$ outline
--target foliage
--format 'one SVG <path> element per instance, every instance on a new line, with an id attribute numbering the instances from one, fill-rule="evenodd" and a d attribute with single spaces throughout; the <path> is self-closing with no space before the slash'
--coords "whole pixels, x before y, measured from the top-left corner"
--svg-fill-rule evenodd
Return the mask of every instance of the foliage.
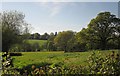
<path id="1" fill-rule="evenodd" d="M 46 45 L 45 45 L 47 41 L 45 40 L 25 40 L 20 44 L 16 44 L 12 46 L 11 47 L 9 51 L 12 52 L 25 52 L 36 51 L 40 51 L 46 48 Z"/>
<path id="2" fill-rule="evenodd" d="M 81 74 L 79 75 L 84 74 L 84 75 L 87 74 L 85 75 L 91 74 L 95 74 L 95 75 L 99 74 L 112 75 L 110 74 L 115 75 L 119 75 L 120 69 L 120 57 L 118 53 L 115 52 L 117 51 L 112 51 L 112 54 L 107 54 L 109 55 L 102 56 L 100 52 L 98 51 L 99 52 L 94 52 L 89 56 L 87 62 L 89 63 L 86 65 L 77 65 L 73 64 L 69 66 L 67 65 L 68 66 L 64 65 L 64 63 L 63 62 L 53 63 L 46 62 L 42 62 L 38 64 L 31 64 L 24 67 L 20 69 L 14 69 L 14 72 L 9 71 L 11 70 L 6 70 L 9 72 L 4 72 L 4 74 L 2 75 L 8 74 L 6 75 L 10 74 L 17 75 L 19 74 L 24 76 L 28 75 L 26 76 L 30 75 L 31 76 L 46 75 L 69 75 L 67 74 L 72 75 L 77 75 Z M 66 54 L 66 56 L 69 56 L 69 54 Z"/>
<path id="3" fill-rule="evenodd" d="M 27 39 L 31 39 L 40 40 L 48 40 L 50 36 L 48 33 L 43 33 L 45 34 L 41 35 L 38 33 L 33 33 L 35 34 L 30 34 L 30 37 Z"/>
<path id="4" fill-rule="evenodd" d="M 109 75 L 112 74 L 119 75 L 120 71 L 120 55 L 119 57 L 120 54 L 118 54 L 113 51 L 112 50 L 112 54 L 107 55 L 105 58 L 101 56 L 100 52 L 97 56 L 94 51 L 93 53 L 92 53 L 88 60 L 89 64 L 88 67 L 89 65 L 89 72 L 92 74 L 105 74 Z"/>
<path id="5" fill-rule="evenodd" d="M 120 19 L 118 18 L 114 15 L 109 12 L 102 12 L 98 14 L 96 18 L 92 19 L 88 25 L 87 28 L 83 28 L 78 34 L 77 32 L 77 37 L 76 35 L 77 41 L 81 44 L 86 46 L 84 48 L 88 50 L 91 49 L 95 49 L 93 50 L 98 49 L 104 50 L 107 49 L 119 49 L 118 45 L 119 47 L 120 45 L 119 41 L 120 37 L 119 39 L 120 35 L 120 29 L 119 31 L 120 25 Z M 113 46 L 115 47 L 110 47 Z M 114 43 L 115 42 L 117 43 Z"/>
<path id="6" fill-rule="evenodd" d="M 56 51 L 57 49 L 57 47 L 55 45 L 54 40 L 56 36 L 56 35 L 53 34 L 55 33 L 50 33 L 50 36 L 48 40 L 47 41 L 47 50 L 50 51 Z"/>
<path id="7" fill-rule="evenodd" d="M 74 42 L 73 43 L 73 38 L 75 34 L 73 31 L 62 31 L 64 32 L 59 32 L 57 36 L 55 37 L 54 41 L 55 45 L 60 49 L 58 50 L 64 50 L 65 52 L 69 51 L 70 48 Z M 71 42 L 72 44 L 71 45 L 70 47 L 70 44 Z"/>
<path id="8" fill-rule="evenodd" d="M 0 20 L 2 24 L 2 51 L 7 52 L 8 52 L 10 48 L 13 44 L 20 43 L 22 42 L 23 38 L 23 37 L 27 32 L 28 34 L 28 25 L 25 21 L 24 19 L 25 15 L 23 13 L 16 11 L 4 11 L 4 13 L 3 11 L 1 15 L 2 15 L 1 19 L 3 20 Z"/>
<path id="9" fill-rule="evenodd" d="M 34 40 L 28 39 L 30 40 L 25 41 L 30 44 L 32 49 L 31 48 L 31 51 L 36 51 L 34 50 L 39 51 L 41 51 L 47 48 L 47 40 Z M 33 49 L 34 48 L 36 47 L 36 49 Z"/>
<path id="10" fill-rule="evenodd" d="M 32 65 L 31 68 L 31 70 L 29 71 L 24 69 L 25 73 L 24 71 L 23 75 L 25 74 L 28 75 L 32 75 L 32 76 L 36 75 L 34 76 L 39 75 L 57 75 L 55 74 L 60 75 L 64 75 L 73 74 L 71 75 L 75 74 L 73 75 L 77 74 L 81 74 L 82 73 L 82 69 L 81 66 L 77 67 L 73 66 L 69 68 L 67 67 L 59 66 L 55 64 L 51 64 L 51 65 L 42 66 L 38 67 L 36 65 Z"/>
<path id="11" fill-rule="evenodd" d="M 76 33 L 72 31 L 67 31 L 59 32 L 58 35 L 56 31 L 55 36 L 52 32 L 50 35 L 46 33 L 43 34 L 45 35 L 40 35 L 39 33 L 31 34 L 28 33 L 29 29 L 28 30 L 28 25 L 24 20 L 25 15 L 20 12 L 14 11 L 9 11 L 11 12 L 4 11 L 1 17 L 0 23 L 2 23 L 2 43 L 3 47 L 2 51 L 6 52 L 1 56 L 3 57 L 2 61 L 3 75 L 7 76 L 5 75 L 14 74 L 12 75 L 20 74 L 24 76 L 27 75 L 34 75 L 32 76 L 40 75 L 45 74 L 43 75 L 52 74 L 66 74 L 64 75 L 71 74 L 119 74 L 120 70 L 120 56 L 113 51 L 111 55 L 106 55 L 109 51 L 102 52 L 102 55 L 98 54 L 96 54 L 97 51 L 92 53 L 92 55 L 89 57 L 88 62 L 85 62 L 87 58 L 87 56 L 91 54 L 91 53 L 92 52 L 82 52 L 78 53 L 73 51 L 97 50 L 96 49 L 106 50 L 104 49 L 120 49 L 120 19 L 118 18 L 114 15 L 109 12 L 102 12 L 98 14 L 96 18 L 92 19 L 88 25 L 87 28 L 83 28 L 80 32 Z M 62 50 L 65 52 L 35 52 L 36 51 L 45 50 L 43 49 L 48 49 L 49 51 L 54 50 Z M 7 53 L 9 50 L 13 52 L 19 51 L 24 51 L 24 53 L 13 53 L 9 54 Z M 32 39 L 42 39 L 42 41 L 34 40 L 24 40 L 29 38 Z M 66 53 L 66 52 L 70 52 L 72 51 L 75 53 Z M 40 63 L 38 65 L 34 64 L 36 63 Z M 33 52 L 29 52 L 27 51 L 35 51 Z M 17 56 L 19 55 L 23 55 L 21 56 Z M 11 56 L 12 54 L 13 58 Z M 35 65 L 31 65 L 32 64 L 33 64 Z M 29 67 L 30 64 L 31 66 Z"/>
<path id="12" fill-rule="evenodd" d="M 47 44 L 47 50 L 50 51 L 56 51 L 57 50 L 55 45 L 53 41 L 48 41 Z"/>
<path id="13" fill-rule="evenodd" d="M 11 76 L 20 75 L 20 72 L 18 68 L 14 68 L 13 61 L 12 55 L 13 56 L 21 56 L 23 54 L 19 53 L 10 53 L 2 52 L 2 69 L 1 76 L 9 76 L 7 75 Z"/>

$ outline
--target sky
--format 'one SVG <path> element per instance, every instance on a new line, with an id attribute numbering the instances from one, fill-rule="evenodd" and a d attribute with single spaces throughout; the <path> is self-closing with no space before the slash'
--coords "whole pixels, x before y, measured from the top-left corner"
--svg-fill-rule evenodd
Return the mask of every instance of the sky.
<path id="1" fill-rule="evenodd" d="M 0 0 L 0 2 L 29 2 L 27 1 L 32 2 L 118 2 L 120 0 Z"/>
<path id="2" fill-rule="evenodd" d="M 46 32 L 48 33 L 55 32 L 71 30 L 78 32 L 83 28 L 87 27 L 87 25 L 90 21 L 92 19 L 96 17 L 98 13 L 106 11 L 108 11 L 117 16 L 118 16 L 118 2 L 2 2 L 2 11 L 16 10 L 24 13 L 25 15 L 25 21 L 30 24 L 31 24 L 31 33 L 37 33 L 35 32 L 42 34 Z M 0 5 L 1 7 L 1 3 Z"/>

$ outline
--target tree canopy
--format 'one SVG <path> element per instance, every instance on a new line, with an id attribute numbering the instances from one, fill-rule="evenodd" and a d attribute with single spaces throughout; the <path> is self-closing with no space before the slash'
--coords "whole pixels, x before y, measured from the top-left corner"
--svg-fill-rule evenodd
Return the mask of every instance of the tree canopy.
<path id="1" fill-rule="evenodd" d="M 55 37 L 54 42 L 56 46 L 62 50 L 66 51 L 64 52 L 68 51 L 70 50 L 68 50 L 70 45 L 69 46 L 69 42 L 70 44 L 74 36 L 74 32 L 72 31 L 62 31 L 64 32 L 59 32 L 57 36 Z"/>
<path id="2" fill-rule="evenodd" d="M 96 18 L 92 19 L 88 25 L 88 27 L 81 30 L 77 35 L 78 35 L 78 39 L 81 39 L 79 40 L 81 43 L 85 43 L 88 49 L 101 49 L 103 50 L 111 48 L 109 47 L 109 43 L 112 39 L 113 42 L 118 39 L 115 44 L 118 45 L 120 45 L 119 42 L 120 36 L 119 38 L 120 31 L 119 33 L 120 25 L 120 19 L 118 18 L 114 15 L 109 12 L 102 12 L 98 14 Z M 115 38 L 116 36 L 117 38 L 117 39 Z M 113 49 L 116 47 L 112 48 Z"/>
<path id="3" fill-rule="evenodd" d="M 22 12 L 14 11 L 3 11 L 1 15 L 2 15 L 1 18 L 1 20 L 0 20 L 2 24 L 2 51 L 8 52 L 10 47 L 14 44 L 19 43 L 21 43 L 24 37 L 21 36 L 24 35 L 28 32 L 28 25 L 25 21 L 25 19 L 24 21 L 25 16 Z"/>

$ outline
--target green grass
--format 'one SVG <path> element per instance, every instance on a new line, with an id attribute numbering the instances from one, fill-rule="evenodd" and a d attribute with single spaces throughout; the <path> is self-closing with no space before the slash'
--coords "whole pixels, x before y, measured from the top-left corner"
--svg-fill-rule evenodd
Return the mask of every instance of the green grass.
<path id="1" fill-rule="evenodd" d="M 0 56 L 2 56 L 2 52 L 0 52 Z"/>
<path id="2" fill-rule="evenodd" d="M 21 56 L 16 56 L 12 57 L 14 58 L 14 61 L 13 62 L 15 67 L 20 68 L 21 68 L 30 64 L 37 64 L 42 62 L 53 63 L 57 63 L 61 62 L 65 65 L 69 66 L 74 65 L 87 65 L 88 63 L 86 62 L 87 58 L 91 55 L 92 51 L 84 52 L 77 52 L 65 53 L 62 51 L 58 51 L 60 52 L 22 52 L 23 55 Z M 102 56 L 107 56 L 105 55 L 110 54 L 111 51 L 100 51 L 100 52 Z M 96 54 L 98 54 L 98 51 L 95 51 Z M 118 52 L 117 50 L 116 52 Z"/>
<path id="3" fill-rule="evenodd" d="M 40 46 L 45 44 L 47 41 L 48 40 L 33 40 L 30 39 L 26 41 L 31 44 L 38 43 Z"/>

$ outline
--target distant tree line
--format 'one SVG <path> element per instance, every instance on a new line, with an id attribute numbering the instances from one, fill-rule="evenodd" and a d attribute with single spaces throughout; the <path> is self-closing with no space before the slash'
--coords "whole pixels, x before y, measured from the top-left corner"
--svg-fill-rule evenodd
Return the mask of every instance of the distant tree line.
<path id="1" fill-rule="evenodd" d="M 48 40 L 50 36 L 48 33 L 43 33 L 45 34 L 41 35 L 38 33 L 32 33 L 34 34 L 29 34 L 29 38 L 27 39 L 31 39 L 42 40 Z M 57 34 L 57 32 L 55 32 L 55 37 Z M 53 32 L 53 34 L 54 34 L 54 33 Z"/>
<path id="2" fill-rule="evenodd" d="M 24 22 L 24 16 L 22 13 L 18 12 L 14 11 L 16 12 L 3 12 L 2 19 L 2 39 L 3 51 L 9 51 L 12 46 L 17 49 L 23 51 L 40 51 L 44 49 L 45 49 L 48 51 L 61 51 L 70 52 L 79 51 L 96 50 L 103 50 L 116 49 L 120 49 L 120 19 L 118 18 L 114 15 L 109 12 L 102 12 L 98 14 L 95 18 L 93 18 L 87 26 L 87 27 L 82 29 L 81 31 L 77 32 L 73 32 L 72 30 L 52 33 L 49 34 L 45 33 L 42 35 L 41 35 L 38 33 L 31 34 L 28 32 L 28 28 L 27 26 L 28 24 Z M 32 45 L 26 42 L 27 39 L 48 40 L 47 41 L 44 45 L 41 46 L 40 47 L 38 43 L 32 44 Z M 24 29 L 23 31 L 23 27 L 24 25 Z"/>

